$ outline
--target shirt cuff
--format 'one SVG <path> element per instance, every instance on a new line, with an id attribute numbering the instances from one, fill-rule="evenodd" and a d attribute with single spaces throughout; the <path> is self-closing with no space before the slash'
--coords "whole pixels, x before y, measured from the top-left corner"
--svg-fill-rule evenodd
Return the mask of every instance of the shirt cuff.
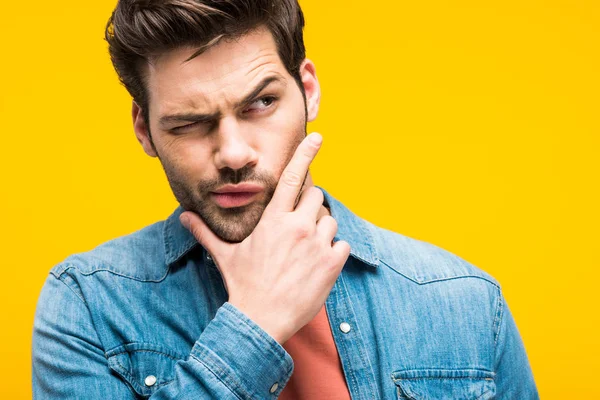
<path id="1" fill-rule="evenodd" d="M 229 302 L 225 302 L 218 310 L 214 318 L 207 326 L 191 350 L 191 356 L 213 372 L 219 380 L 242 399 L 271 398 L 276 399 L 287 383 L 292 374 L 294 366 L 291 356 L 276 340 L 238 309 Z"/>

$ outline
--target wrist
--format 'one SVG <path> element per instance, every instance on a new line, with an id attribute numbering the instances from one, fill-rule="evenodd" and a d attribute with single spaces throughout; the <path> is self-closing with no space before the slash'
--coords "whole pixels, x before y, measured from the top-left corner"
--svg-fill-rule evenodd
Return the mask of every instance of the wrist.
<path id="1" fill-rule="evenodd" d="M 229 303 L 235 307 L 247 317 L 251 320 L 270 336 L 280 344 L 284 343 L 292 336 L 286 330 L 282 329 L 281 319 L 277 318 L 277 323 L 274 323 L 268 319 L 264 317 L 265 312 L 258 313 L 251 311 L 245 308 L 241 305 L 235 302 L 230 300 Z"/>

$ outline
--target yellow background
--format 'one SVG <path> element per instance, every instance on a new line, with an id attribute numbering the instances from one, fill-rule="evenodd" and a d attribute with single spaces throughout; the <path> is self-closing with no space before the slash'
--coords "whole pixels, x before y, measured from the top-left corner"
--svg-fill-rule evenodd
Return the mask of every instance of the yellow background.
<path id="1" fill-rule="evenodd" d="M 600 5 L 593 0 L 411 1 L 304 0 L 308 56 L 315 61 L 323 92 L 320 117 L 308 128 L 324 134 L 324 145 L 311 170 L 316 181 L 360 216 L 386 228 L 439 245 L 493 274 L 501 283 L 525 343 L 542 399 L 598 398 L 599 322 L 598 302 L 599 234 L 598 189 L 600 66 Z M 176 205 L 158 161 L 145 156 L 131 129 L 129 95 L 118 83 L 107 54 L 102 31 L 116 1 L 115 0 L 4 2 L 0 30 L 0 133 L 2 284 L 0 289 L 3 323 L 0 333 L 2 399 L 31 398 L 30 354 L 32 321 L 37 297 L 49 269 L 63 258 L 166 217 Z"/>

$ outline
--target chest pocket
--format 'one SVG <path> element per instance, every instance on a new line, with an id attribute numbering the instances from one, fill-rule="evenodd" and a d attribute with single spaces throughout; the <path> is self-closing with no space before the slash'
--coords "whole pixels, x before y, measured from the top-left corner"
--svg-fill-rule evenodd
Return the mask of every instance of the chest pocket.
<path id="1" fill-rule="evenodd" d="M 397 399 L 402 400 L 482 400 L 494 399 L 496 390 L 494 379 L 494 373 L 489 371 L 465 369 L 455 370 L 431 369 L 405 370 L 392 372 L 391 376 L 396 386 Z"/>
<path id="2" fill-rule="evenodd" d="M 108 363 L 110 368 L 127 383 L 136 394 L 142 398 L 147 398 L 162 387 L 169 384 L 174 378 L 175 374 L 175 364 L 180 360 L 184 360 L 185 357 L 177 354 L 170 350 L 158 345 L 146 343 L 129 343 L 107 352 Z"/>

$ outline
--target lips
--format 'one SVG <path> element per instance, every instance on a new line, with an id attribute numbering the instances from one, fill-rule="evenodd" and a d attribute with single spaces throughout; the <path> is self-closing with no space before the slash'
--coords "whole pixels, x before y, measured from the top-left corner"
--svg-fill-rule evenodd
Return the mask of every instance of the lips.
<path id="1" fill-rule="evenodd" d="M 263 191 L 263 187 L 259 185 L 248 183 L 242 183 L 244 184 L 232 185 L 226 185 L 218 189 L 211 193 L 214 200 L 220 207 L 225 208 L 241 207 L 251 203 L 259 193 Z"/>

